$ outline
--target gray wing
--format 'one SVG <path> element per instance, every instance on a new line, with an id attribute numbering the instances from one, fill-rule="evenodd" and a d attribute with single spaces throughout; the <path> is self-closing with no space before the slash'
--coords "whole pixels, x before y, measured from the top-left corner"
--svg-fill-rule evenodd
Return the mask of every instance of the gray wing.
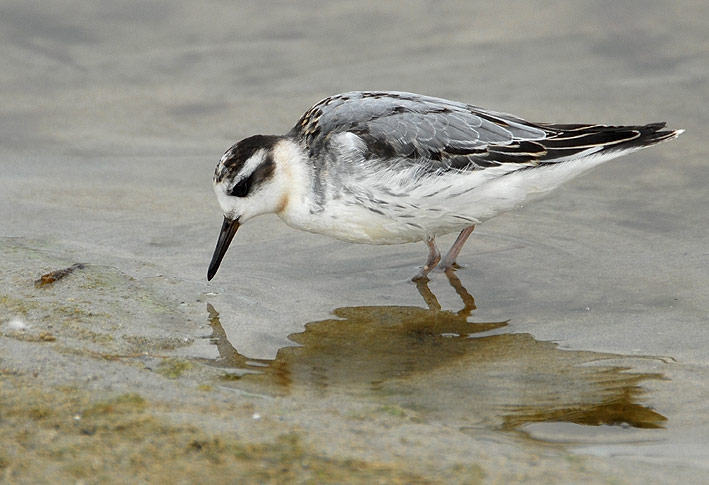
<path id="1" fill-rule="evenodd" d="M 302 138 L 313 156 L 317 157 L 335 135 L 344 132 L 354 133 L 364 141 L 368 152 L 364 155 L 370 158 L 386 159 L 390 158 L 424 160 L 429 162 L 432 169 L 458 168 L 477 169 L 507 162 L 526 163 L 543 155 L 544 147 L 531 141 L 544 139 L 547 135 L 544 130 L 515 117 L 485 110 L 461 103 L 409 93 L 393 92 L 354 92 L 336 95 L 322 100 L 305 113 L 290 133 Z"/>
<path id="2" fill-rule="evenodd" d="M 402 92 L 351 92 L 328 97 L 315 105 L 304 114 L 289 134 L 303 140 L 313 158 L 318 158 L 337 133 L 351 132 L 363 140 L 366 147 L 365 157 L 372 160 L 408 159 L 424 164 L 432 170 L 451 169 L 476 170 L 509 163 L 530 166 L 567 160 L 580 152 L 586 153 L 607 148 L 631 148 L 634 144 L 643 145 L 656 143 L 671 133 L 659 131 L 665 124 L 656 124 L 641 126 L 612 126 L 579 124 L 569 125 L 531 123 L 515 116 L 443 99 Z"/>

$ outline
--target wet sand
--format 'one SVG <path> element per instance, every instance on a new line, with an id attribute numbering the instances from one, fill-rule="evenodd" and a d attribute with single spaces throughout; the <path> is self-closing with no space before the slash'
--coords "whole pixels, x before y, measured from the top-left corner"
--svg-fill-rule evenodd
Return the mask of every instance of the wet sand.
<path id="1" fill-rule="evenodd" d="M 47 481 L 96 483 L 135 477 L 139 481 L 194 481 L 460 483 L 481 482 L 700 483 L 707 474 L 709 422 L 707 335 L 709 261 L 706 246 L 707 169 L 702 127 L 709 121 L 701 102 L 709 96 L 709 14 L 699 1 L 672 4 L 559 2 L 524 11 L 517 4 L 473 5 L 413 3 L 404 11 L 383 3 L 274 6 L 154 2 L 146 5 L 58 2 L 40 11 L 18 1 L 2 5 L 0 152 L 0 433 L 0 478 L 9 483 Z M 451 275 L 435 272 L 426 286 L 408 281 L 426 255 L 424 244 L 383 247 L 353 245 L 291 230 L 274 217 L 257 218 L 241 228 L 214 281 L 204 277 L 222 219 L 211 189 L 211 173 L 220 155 L 232 142 L 253 133 L 285 133 L 307 107 L 326 95 L 353 89 L 398 89 L 452 98 L 542 121 L 636 123 L 664 120 L 688 131 L 677 140 L 609 163 L 539 201 L 479 226 L 461 254 L 463 268 Z"/>

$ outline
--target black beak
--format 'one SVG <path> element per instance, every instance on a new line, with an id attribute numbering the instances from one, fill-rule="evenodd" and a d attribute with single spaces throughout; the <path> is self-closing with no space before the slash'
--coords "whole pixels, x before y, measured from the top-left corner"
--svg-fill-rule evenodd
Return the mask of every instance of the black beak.
<path id="1" fill-rule="evenodd" d="M 207 274 L 207 279 L 210 280 L 214 277 L 225 254 L 230 244 L 240 225 L 238 218 L 235 220 L 231 220 L 225 217 L 223 223 L 213 256 L 210 263 Z"/>

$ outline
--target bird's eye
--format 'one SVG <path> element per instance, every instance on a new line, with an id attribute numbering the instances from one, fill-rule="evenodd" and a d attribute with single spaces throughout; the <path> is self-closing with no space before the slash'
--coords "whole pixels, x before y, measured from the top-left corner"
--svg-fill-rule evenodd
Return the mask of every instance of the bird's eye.
<path id="1" fill-rule="evenodd" d="M 249 178 L 247 178 L 242 180 L 233 187 L 230 193 L 231 196 L 241 197 L 245 197 L 248 193 L 250 188 Z"/>

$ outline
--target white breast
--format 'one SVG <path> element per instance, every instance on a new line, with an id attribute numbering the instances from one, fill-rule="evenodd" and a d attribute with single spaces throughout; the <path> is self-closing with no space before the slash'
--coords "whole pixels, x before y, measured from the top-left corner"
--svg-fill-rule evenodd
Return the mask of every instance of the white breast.
<path id="1" fill-rule="evenodd" d="M 425 172 L 422 166 L 410 162 L 398 163 L 394 159 L 388 164 L 365 161 L 358 157 L 360 148 L 351 138 L 343 139 L 342 148 L 350 147 L 350 153 L 340 153 L 340 158 L 348 157 L 347 171 L 342 169 L 331 176 L 318 201 L 312 189 L 313 169 L 304 156 L 289 164 L 288 169 L 293 188 L 286 207 L 278 214 L 287 224 L 297 229 L 317 233 L 352 242 L 376 244 L 394 244 L 418 241 L 432 237 L 459 231 L 466 227 L 483 222 L 501 213 L 514 209 L 526 200 L 544 195 L 561 184 L 609 159 L 619 156 L 621 152 L 594 154 L 575 160 L 522 170 L 519 164 L 507 164 L 476 171 L 463 171 Z M 329 165 L 328 170 L 338 169 Z"/>

